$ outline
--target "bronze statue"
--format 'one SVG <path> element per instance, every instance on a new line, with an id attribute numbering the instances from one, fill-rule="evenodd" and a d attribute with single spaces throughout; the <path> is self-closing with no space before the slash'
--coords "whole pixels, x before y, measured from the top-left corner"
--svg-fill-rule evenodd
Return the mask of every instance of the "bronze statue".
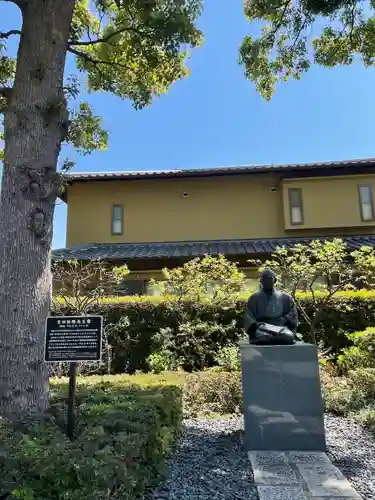
<path id="1" fill-rule="evenodd" d="M 249 337 L 250 344 L 265 345 L 290 345 L 296 343 L 296 336 L 295 331 L 298 324 L 298 319 L 297 310 L 293 299 L 290 295 L 275 288 L 276 278 L 275 274 L 270 270 L 266 270 L 261 274 L 260 281 L 262 289 L 258 292 L 251 295 L 247 303 L 245 314 L 244 328 Z"/>

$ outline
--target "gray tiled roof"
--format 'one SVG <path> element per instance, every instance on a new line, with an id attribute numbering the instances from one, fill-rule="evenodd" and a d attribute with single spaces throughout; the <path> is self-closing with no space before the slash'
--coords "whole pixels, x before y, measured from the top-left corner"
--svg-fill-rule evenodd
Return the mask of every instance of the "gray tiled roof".
<path id="1" fill-rule="evenodd" d="M 181 257 L 196 257 L 208 254 L 213 255 L 223 254 L 228 256 L 235 255 L 258 255 L 271 253 L 279 246 L 290 247 L 297 243 L 306 243 L 314 239 L 332 239 L 332 237 L 322 237 L 320 238 L 292 238 L 270 239 L 225 240 L 211 241 L 170 242 L 162 243 L 131 243 L 109 244 L 89 244 L 76 246 L 53 251 L 53 260 L 85 260 L 101 258 L 107 260 L 151 259 Z M 366 236 L 343 237 L 350 249 L 357 249 L 363 246 L 375 246 L 375 234 Z"/>
<path id="2" fill-rule="evenodd" d="M 281 165 L 275 164 L 252 165 L 246 166 L 193 169 L 142 171 L 93 172 L 81 172 L 73 173 L 69 175 L 70 180 L 74 182 L 96 180 L 134 179 L 141 178 L 203 177 L 205 176 L 228 175 L 264 171 L 287 171 L 324 168 L 340 167 L 375 166 L 375 158 L 368 158 L 366 159 L 359 159 L 336 161 L 306 163 L 288 164 Z"/>

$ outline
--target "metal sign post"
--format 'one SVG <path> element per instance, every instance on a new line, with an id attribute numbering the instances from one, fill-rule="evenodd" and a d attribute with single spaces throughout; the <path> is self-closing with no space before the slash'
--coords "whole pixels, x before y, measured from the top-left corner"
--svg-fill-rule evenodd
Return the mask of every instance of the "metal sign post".
<path id="1" fill-rule="evenodd" d="M 67 436 L 71 439 L 73 438 L 75 426 L 75 407 L 76 385 L 76 380 L 78 363 L 74 362 L 70 363 L 69 374 L 69 387 L 67 407 L 67 413 L 66 432 Z"/>
<path id="2" fill-rule="evenodd" d="M 53 363 L 58 362 L 70 362 L 69 375 L 69 386 L 67 414 L 67 425 L 66 430 L 68 438 L 73 438 L 75 426 L 75 406 L 76 384 L 78 362 L 86 361 L 97 362 L 101 361 L 102 342 L 103 316 L 53 316 L 47 318 L 46 322 L 45 337 L 45 362 Z"/>

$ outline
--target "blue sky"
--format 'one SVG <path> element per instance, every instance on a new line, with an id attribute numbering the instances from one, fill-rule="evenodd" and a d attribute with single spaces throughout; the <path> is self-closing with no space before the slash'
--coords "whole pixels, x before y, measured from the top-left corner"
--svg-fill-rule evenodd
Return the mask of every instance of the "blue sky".
<path id="1" fill-rule="evenodd" d="M 281 163 L 358 158 L 375 156 L 374 129 L 372 119 L 375 114 L 375 69 L 365 69 L 359 63 L 350 67 L 330 69 L 315 67 L 300 81 L 292 81 L 279 87 L 272 101 L 267 103 L 256 92 L 253 84 L 244 78 L 242 69 L 237 63 L 239 46 L 244 36 L 255 31 L 244 18 L 241 0 L 204 0 L 205 8 L 200 24 L 205 34 L 204 47 L 194 51 L 189 64 L 192 74 L 172 87 L 167 95 L 155 100 L 151 107 L 141 111 L 133 110 L 131 104 L 107 94 L 92 94 L 87 98 L 96 112 L 104 117 L 104 125 L 110 132 L 109 148 L 106 152 L 93 154 L 87 157 L 75 157 L 78 171 L 167 169 L 243 165 L 257 163 Z M 56 210 L 54 233 L 54 248 L 65 246 L 66 208 L 62 203 Z M 1 4 L 0 30 L 19 27 L 19 14 L 12 4 Z M 74 61 L 68 61 L 68 73 Z"/>

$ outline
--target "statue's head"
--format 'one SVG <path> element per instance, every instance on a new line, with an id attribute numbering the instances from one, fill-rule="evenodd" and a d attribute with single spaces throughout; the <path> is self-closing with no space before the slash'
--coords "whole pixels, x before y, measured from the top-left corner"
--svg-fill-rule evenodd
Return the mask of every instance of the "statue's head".
<path id="1" fill-rule="evenodd" d="M 276 281 L 276 276 L 274 272 L 271 270 L 267 269 L 262 272 L 262 273 L 260 277 L 260 282 L 263 290 L 266 291 L 272 291 L 275 285 Z"/>

